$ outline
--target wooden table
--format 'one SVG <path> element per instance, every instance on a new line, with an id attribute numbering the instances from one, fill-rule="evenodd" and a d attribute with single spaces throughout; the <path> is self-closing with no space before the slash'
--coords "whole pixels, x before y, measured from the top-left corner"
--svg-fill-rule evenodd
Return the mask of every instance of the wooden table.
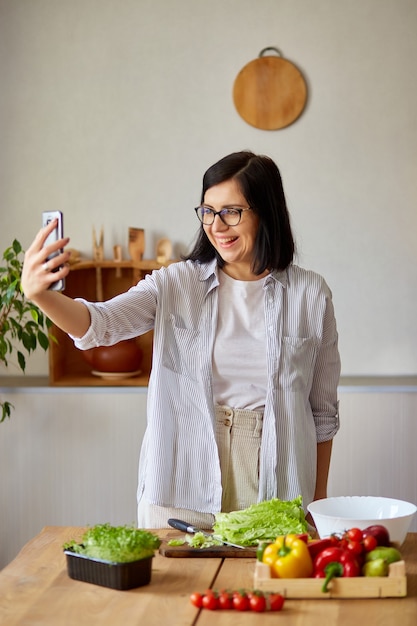
<path id="1" fill-rule="evenodd" d="M 203 591 L 207 588 L 253 588 L 254 559 L 244 558 L 167 558 L 160 555 L 155 556 L 151 583 L 147 586 L 127 591 L 118 591 L 69 579 L 62 545 L 67 541 L 80 538 L 84 529 L 76 527 L 46 527 L 24 547 L 17 557 L 0 572 L 0 626 L 58 626 L 91 626 L 95 624 L 114 626 L 211 626 L 215 619 L 216 626 L 265 625 L 321 626 L 325 624 L 343 626 L 376 624 L 410 626 L 417 625 L 417 533 L 410 533 L 402 549 L 407 568 L 408 594 L 406 598 L 391 599 L 327 600 L 287 600 L 281 613 L 240 613 L 236 611 L 199 611 L 190 604 L 189 596 L 192 591 Z M 168 532 L 172 537 L 172 531 L 155 531 L 163 538 Z"/>

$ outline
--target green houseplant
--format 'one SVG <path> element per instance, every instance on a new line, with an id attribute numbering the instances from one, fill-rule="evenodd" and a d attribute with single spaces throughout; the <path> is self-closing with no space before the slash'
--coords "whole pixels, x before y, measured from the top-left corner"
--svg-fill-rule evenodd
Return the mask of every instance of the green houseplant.
<path id="1" fill-rule="evenodd" d="M 23 264 L 23 250 L 21 244 L 15 239 L 12 245 L 4 251 L 0 267 L 0 362 L 8 368 L 10 356 L 16 355 L 18 368 L 24 373 L 26 368 L 26 356 L 33 352 L 38 345 L 46 351 L 49 345 L 49 335 L 48 330 L 52 322 L 32 303 L 26 299 L 22 290 L 20 280 Z M 0 397 L 0 406 L 1 410 L 0 423 L 10 416 L 13 405 L 7 401 L 2 401 Z"/>

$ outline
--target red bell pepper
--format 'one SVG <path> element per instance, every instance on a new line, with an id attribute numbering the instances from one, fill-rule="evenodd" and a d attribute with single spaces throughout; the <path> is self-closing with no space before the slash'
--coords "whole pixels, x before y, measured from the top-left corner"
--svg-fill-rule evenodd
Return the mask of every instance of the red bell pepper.
<path id="1" fill-rule="evenodd" d="M 308 541 L 307 546 L 311 556 L 313 561 L 317 555 L 325 549 L 330 547 L 335 546 L 339 543 L 339 540 L 333 537 L 328 537 L 330 538 L 315 539 Z"/>
<path id="2" fill-rule="evenodd" d="M 322 589 L 323 593 L 328 591 L 328 583 L 335 577 L 354 577 L 360 575 L 360 566 L 354 555 L 351 551 L 336 546 L 324 549 L 314 558 L 314 569 L 313 576 L 319 578 L 325 578 Z"/>

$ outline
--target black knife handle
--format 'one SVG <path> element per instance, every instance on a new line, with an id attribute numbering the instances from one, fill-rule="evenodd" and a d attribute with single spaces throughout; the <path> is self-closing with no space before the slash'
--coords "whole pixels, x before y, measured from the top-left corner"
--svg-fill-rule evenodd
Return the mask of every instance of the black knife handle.
<path id="1" fill-rule="evenodd" d="M 178 530 L 185 532 L 194 532 L 194 530 L 192 526 L 185 522 L 181 520 L 171 518 L 167 520 L 169 525 L 170 526 Z"/>

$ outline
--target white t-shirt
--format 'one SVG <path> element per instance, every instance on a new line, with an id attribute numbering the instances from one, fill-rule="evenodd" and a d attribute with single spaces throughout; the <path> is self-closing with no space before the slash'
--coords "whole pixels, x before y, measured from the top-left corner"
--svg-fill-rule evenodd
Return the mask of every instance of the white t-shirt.
<path id="1" fill-rule="evenodd" d="M 266 344 L 264 310 L 264 279 L 249 281 L 235 280 L 220 270 L 219 275 L 219 301 L 217 330 L 213 355 L 213 373 L 214 399 L 217 404 L 228 405 L 232 407 L 253 410 L 264 409 L 267 381 L 266 360 Z"/>

